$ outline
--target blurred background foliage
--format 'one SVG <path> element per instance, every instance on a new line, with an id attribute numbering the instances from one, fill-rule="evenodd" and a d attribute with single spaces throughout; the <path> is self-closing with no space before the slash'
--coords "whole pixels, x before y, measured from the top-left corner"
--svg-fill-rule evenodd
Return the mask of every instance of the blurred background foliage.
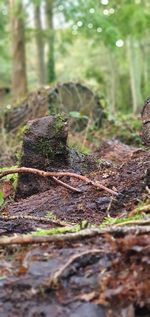
<path id="1" fill-rule="evenodd" d="M 85 0 L 0 0 L 0 89 L 8 88 L 10 93 L 9 96 L 9 101 L 16 100 L 23 97 L 29 92 L 39 87 L 49 85 L 53 87 L 56 83 L 72 81 L 83 83 L 94 90 L 98 95 L 111 123 L 114 124 L 114 119 L 117 127 L 122 124 L 118 123 L 125 115 L 132 131 L 132 119 L 141 111 L 144 99 L 149 95 L 150 79 L 150 0 Z M 1 92 L 0 101 L 1 109 L 8 104 L 8 100 Z M 125 132 L 128 133 L 130 129 L 125 128 Z M 137 124 L 136 122 L 133 126 L 137 129 Z"/>

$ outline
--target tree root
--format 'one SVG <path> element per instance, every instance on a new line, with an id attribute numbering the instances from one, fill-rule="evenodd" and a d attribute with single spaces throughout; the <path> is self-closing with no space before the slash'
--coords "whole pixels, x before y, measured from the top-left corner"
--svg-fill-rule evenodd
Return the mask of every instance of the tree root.
<path id="1" fill-rule="evenodd" d="M 117 195 L 119 194 L 115 191 L 108 188 L 101 184 L 97 181 L 93 181 L 88 178 L 88 177 L 74 173 L 70 172 L 46 172 L 42 170 L 37 169 L 33 168 L 22 167 L 18 168 L 8 169 L 0 173 L 0 178 L 1 178 L 7 175 L 15 173 L 30 173 L 34 174 L 38 176 L 47 177 L 55 177 L 54 181 L 55 180 L 56 182 L 56 177 L 68 176 L 71 177 L 77 178 L 99 189 L 102 189 L 113 195 Z M 67 186 L 65 185 L 70 186 L 66 184 L 60 181 L 59 180 L 59 184 Z M 78 191 L 78 189 L 73 188 L 73 190 Z M 58 179 L 57 180 L 58 182 Z M 71 190 L 71 187 L 70 188 Z"/>

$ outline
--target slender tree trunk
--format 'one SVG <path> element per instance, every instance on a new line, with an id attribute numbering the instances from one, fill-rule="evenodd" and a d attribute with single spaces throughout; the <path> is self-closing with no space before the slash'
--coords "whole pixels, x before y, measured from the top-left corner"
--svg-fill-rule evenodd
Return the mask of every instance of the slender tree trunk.
<path id="1" fill-rule="evenodd" d="M 142 89 L 144 96 L 145 99 L 148 94 L 149 94 L 149 45 L 148 47 L 147 43 L 149 39 L 149 34 L 146 33 L 145 37 L 144 38 L 140 43 L 140 49 L 142 60 L 142 74 L 143 72 L 142 81 Z"/>
<path id="2" fill-rule="evenodd" d="M 12 52 L 12 94 L 13 98 L 17 99 L 23 96 L 27 93 L 27 85 L 26 66 L 25 45 L 25 32 L 24 25 L 23 8 L 22 1 L 20 0 L 16 1 L 14 0 L 9 0 L 10 7 L 11 23 L 11 30 Z"/>
<path id="3" fill-rule="evenodd" d="M 36 31 L 35 35 L 37 50 L 37 63 L 38 75 L 38 79 L 39 85 L 44 85 L 45 83 L 45 72 L 44 55 L 44 41 L 42 35 L 42 29 L 40 4 L 36 3 L 35 2 L 34 9 L 34 15 Z"/>
<path id="4" fill-rule="evenodd" d="M 133 106 L 133 113 L 136 113 L 138 109 L 141 104 L 142 100 L 141 91 L 141 78 L 140 61 L 138 57 L 138 48 L 135 49 L 134 45 L 134 41 L 132 38 L 128 38 L 127 44 L 128 52 L 129 67 L 130 75 L 130 82 L 132 98 Z"/>
<path id="5" fill-rule="evenodd" d="M 48 56 L 47 73 L 47 77 L 48 83 L 54 82 L 56 78 L 55 69 L 55 55 L 54 57 L 55 51 L 54 47 L 55 43 L 55 37 L 53 21 L 53 6 L 54 0 L 46 0 L 46 7 L 45 5 L 46 13 L 46 21 L 47 27 L 49 34 L 49 41 Z"/>
<path id="6" fill-rule="evenodd" d="M 108 116 L 110 120 L 114 118 L 115 117 L 116 105 L 117 86 L 117 70 L 116 59 L 113 53 L 108 48 L 107 53 L 107 62 L 109 69 L 108 68 L 109 75 L 108 82 L 109 82 L 108 87 L 108 91 L 109 109 L 109 116 Z"/>

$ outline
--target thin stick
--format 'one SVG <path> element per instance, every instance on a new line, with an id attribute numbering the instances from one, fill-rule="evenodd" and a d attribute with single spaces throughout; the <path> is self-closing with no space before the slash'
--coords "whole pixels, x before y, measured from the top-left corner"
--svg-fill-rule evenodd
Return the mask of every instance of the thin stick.
<path id="1" fill-rule="evenodd" d="M 42 170 L 37 169 L 33 168 L 22 167 L 18 168 L 8 169 L 0 173 L 0 178 L 1 178 L 7 175 L 15 173 L 30 173 L 34 174 L 38 176 L 47 177 L 57 177 L 68 176 L 72 177 L 77 178 L 87 183 L 92 185 L 97 188 L 102 189 L 113 195 L 118 195 L 118 193 L 117 192 L 110 189 L 101 184 L 99 183 L 101 182 L 95 181 L 95 182 L 91 180 L 85 176 L 70 172 L 46 172 Z"/>
<path id="2" fill-rule="evenodd" d="M 88 238 L 104 235 L 107 233 L 114 235 L 118 235 L 133 234 L 133 233 L 137 235 L 140 234 L 150 234 L 150 226 L 128 226 L 124 227 L 113 227 L 106 229 L 101 229 L 95 228 L 89 229 L 85 229 L 78 232 L 73 233 L 59 234 L 48 236 L 36 236 L 29 234 L 25 235 L 25 234 L 21 235 L 19 234 L 11 237 L 5 236 L 1 237 L 0 240 L 0 245 L 2 246 L 19 244 L 24 245 L 30 244 L 53 243 L 58 243 L 71 242 Z"/>
<path id="3" fill-rule="evenodd" d="M 52 179 L 59 184 L 64 187 L 78 193 L 81 193 L 82 191 L 71 186 L 65 183 L 60 180 L 59 180 L 55 177 L 53 175 Z"/>
<path id="4" fill-rule="evenodd" d="M 51 224 L 54 225 L 60 226 L 63 227 L 67 226 L 68 227 L 72 225 L 65 222 L 57 220 L 53 220 L 45 217 L 39 217 L 27 215 L 19 215 L 17 216 L 0 216 L 0 220 L 4 221 L 19 220 L 26 219 L 24 220 L 29 220 L 38 221 Z"/>

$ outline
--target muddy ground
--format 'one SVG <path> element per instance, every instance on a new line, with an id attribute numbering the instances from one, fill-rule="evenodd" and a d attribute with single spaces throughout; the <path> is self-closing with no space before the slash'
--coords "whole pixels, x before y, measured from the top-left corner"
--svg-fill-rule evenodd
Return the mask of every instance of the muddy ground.
<path id="1" fill-rule="evenodd" d="M 136 228 L 134 232 L 122 233 L 118 235 L 112 233 L 98 234 L 84 238 L 79 236 L 75 240 L 71 239 L 33 245 L 9 245 L 0 247 L 0 316 L 47 316 L 96 317 L 100 316 L 113 317 L 131 317 L 150 316 L 150 286 L 149 269 L 150 261 L 149 252 L 150 230 L 148 226 L 144 233 Z M 132 148 L 118 143 L 108 142 L 93 154 L 98 163 L 97 167 L 86 175 L 93 180 L 98 180 L 102 184 L 118 192 L 116 197 L 103 190 L 96 189 L 91 185 L 80 180 L 67 177 L 60 179 L 74 187 L 80 189 L 83 193 L 75 193 L 63 187 L 53 183 L 48 191 L 14 202 L 7 199 L 4 207 L 1 211 L 1 215 L 7 219 L 0 218 L 0 234 L 9 236 L 15 233 L 28 233 L 39 228 L 51 228 L 56 226 L 71 225 L 78 223 L 83 220 L 87 220 L 89 224 L 100 224 L 106 215 L 121 217 L 126 215 L 130 212 L 142 201 L 149 201 L 149 190 L 150 184 L 149 175 L 150 151 L 143 149 Z M 35 221 L 34 217 L 49 217 L 49 224 L 43 218 Z M 18 219 L 11 220 L 10 216 L 18 216 Z M 31 216 L 29 220 L 22 217 L 23 216 Z"/>

